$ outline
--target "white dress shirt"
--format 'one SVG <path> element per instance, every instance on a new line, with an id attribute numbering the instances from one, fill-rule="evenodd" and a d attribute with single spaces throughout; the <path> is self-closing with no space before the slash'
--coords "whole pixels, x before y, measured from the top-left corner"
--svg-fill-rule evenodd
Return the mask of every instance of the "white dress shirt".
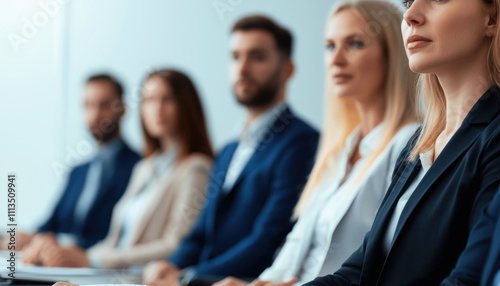
<path id="1" fill-rule="evenodd" d="M 391 247 L 394 237 L 397 226 L 401 215 L 408 201 L 423 178 L 432 165 L 434 154 L 434 149 L 427 152 L 419 154 L 419 159 L 421 162 L 422 167 L 419 173 L 412 183 L 400 198 L 397 204 L 391 219 L 388 226 L 384 242 L 384 250 L 387 255 Z"/>
<path id="2" fill-rule="evenodd" d="M 249 161 L 269 129 L 286 107 L 286 104 L 283 102 L 278 104 L 255 119 L 252 123 L 245 127 L 240 136 L 240 139 L 237 147 L 231 159 L 223 185 L 222 190 L 229 191 L 233 186 L 243 169 Z"/>
<path id="3" fill-rule="evenodd" d="M 317 277 L 335 272 L 341 265 L 361 244 L 365 234 L 370 229 L 377 210 L 390 184 L 395 163 L 400 153 L 418 127 L 418 124 L 411 124 L 402 128 L 392 139 L 384 150 L 369 167 L 365 167 L 383 136 L 383 126 L 379 125 L 361 140 L 359 127 L 347 140 L 344 149 L 331 159 L 330 164 L 325 168 L 322 181 L 314 191 L 303 213 L 294 227 L 287 237 L 286 242 L 272 266 L 264 271 L 259 277 L 261 281 L 284 282 L 294 277 L 300 279 L 295 285 L 301 285 L 312 280 Z M 358 145 L 360 158 L 353 166 L 349 166 L 349 160 Z M 360 171 L 365 173 L 360 177 Z"/>

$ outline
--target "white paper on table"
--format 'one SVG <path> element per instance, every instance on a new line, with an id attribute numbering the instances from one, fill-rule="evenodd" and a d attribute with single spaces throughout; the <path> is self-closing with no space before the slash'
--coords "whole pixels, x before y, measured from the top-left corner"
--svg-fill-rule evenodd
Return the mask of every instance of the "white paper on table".
<path id="1" fill-rule="evenodd" d="M 139 284 L 91 284 L 89 285 L 80 285 L 83 286 L 118 286 L 116 285 L 125 286 L 145 286 L 147 285 Z"/>
<path id="2" fill-rule="evenodd" d="M 105 270 L 100 269 L 86 268 L 78 268 L 56 267 L 46 267 L 26 265 L 22 265 L 16 269 L 16 274 L 26 274 L 44 276 L 88 276 L 99 275 L 105 273 Z"/>

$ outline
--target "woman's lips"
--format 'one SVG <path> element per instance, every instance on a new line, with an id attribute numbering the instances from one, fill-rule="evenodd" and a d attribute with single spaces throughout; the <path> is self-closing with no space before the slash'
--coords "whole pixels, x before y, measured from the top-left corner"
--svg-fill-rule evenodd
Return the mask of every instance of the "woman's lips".
<path id="1" fill-rule="evenodd" d="M 430 39 L 417 35 L 413 35 L 409 37 L 408 37 L 406 46 L 408 50 L 414 49 L 422 47 L 429 45 L 432 41 Z"/>
<path id="2" fill-rule="evenodd" d="M 334 83 L 339 84 L 341 84 L 347 82 L 353 78 L 353 75 L 347 74 L 334 74 L 332 77 Z"/>

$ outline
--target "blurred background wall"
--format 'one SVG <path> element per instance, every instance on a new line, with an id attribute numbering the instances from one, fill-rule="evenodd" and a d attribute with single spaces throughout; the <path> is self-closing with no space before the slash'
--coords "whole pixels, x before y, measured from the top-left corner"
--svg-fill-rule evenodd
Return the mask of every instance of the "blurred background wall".
<path id="1" fill-rule="evenodd" d="M 317 128 L 322 126 L 324 86 L 324 26 L 331 7 L 336 1 L 326 0 L 76 0 L 0 0 L 0 183 L 0 218 L 0 228 L 5 227 L 7 219 L 7 173 L 16 172 L 18 180 L 18 204 L 17 219 L 20 229 L 32 230 L 45 220 L 56 203 L 71 167 L 87 159 L 95 150 L 95 144 L 87 130 L 83 118 L 82 88 L 86 78 L 95 72 L 111 72 L 123 82 L 128 110 L 122 126 L 123 137 L 136 150 L 141 151 L 142 141 L 138 111 L 140 84 L 146 73 L 161 67 L 174 67 L 188 73 L 195 82 L 203 101 L 212 141 L 217 150 L 236 136 L 244 118 L 244 112 L 233 99 L 228 74 L 230 55 L 228 44 L 230 28 L 237 19 L 245 15 L 256 13 L 267 15 L 292 31 L 295 40 L 293 56 L 297 69 L 288 87 L 288 98 L 294 110 Z"/>

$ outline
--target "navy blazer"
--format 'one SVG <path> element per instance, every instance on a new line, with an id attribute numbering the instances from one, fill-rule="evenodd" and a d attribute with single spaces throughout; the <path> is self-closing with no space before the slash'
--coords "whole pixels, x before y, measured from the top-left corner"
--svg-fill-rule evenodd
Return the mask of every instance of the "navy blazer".
<path id="1" fill-rule="evenodd" d="M 69 233 L 76 237 L 78 246 L 87 249 L 105 237 L 109 229 L 113 207 L 123 194 L 127 186 L 133 167 L 142 157 L 133 151 L 124 143 L 115 158 L 115 169 L 110 179 L 101 186 L 84 222 L 80 224 L 76 224 L 74 220 L 74 211 L 79 197 L 85 182 L 90 164 L 89 162 L 78 166 L 73 169 L 69 176 L 68 182 L 61 197 L 48 221 L 39 228 L 39 232 Z"/>
<path id="2" fill-rule="evenodd" d="M 442 284 L 442 286 L 463 285 L 479 285 L 480 281 L 482 286 L 492 286 L 493 280 L 496 274 L 500 269 L 500 191 L 498 191 L 492 202 L 484 210 L 482 215 L 470 234 L 469 240 L 466 248 L 460 257 L 455 268 L 451 274 Z"/>
<path id="3" fill-rule="evenodd" d="M 361 247 L 333 274 L 316 279 L 305 285 L 438 285 L 452 271 L 460 254 L 464 249 L 471 229 L 479 217 L 484 206 L 491 201 L 500 183 L 500 91 L 493 86 L 478 100 L 464 120 L 462 124 L 420 182 L 404 208 L 397 226 L 393 242 L 387 255 L 384 251 L 384 239 L 395 208 L 400 198 L 421 170 L 420 160 L 408 161 L 409 154 L 415 144 L 420 130 L 415 134 L 401 154 L 396 165 L 392 183 L 375 218 L 371 231 L 367 233 Z"/>
<path id="4" fill-rule="evenodd" d="M 292 227 L 291 214 L 312 167 L 319 137 L 318 132 L 293 115 L 288 106 L 277 118 L 254 153 L 229 192 L 222 191 L 222 186 L 232 157 L 238 142 L 227 145 L 220 153 L 216 159 L 207 190 L 207 202 L 193 230 L 182 243 L 178 250 L 169 258 L 170 262 L 182 269 L 191 266 L 195 275 L 208 275 L 250 277 L 256 277 L 272 263 L 274 253 Z"/>

